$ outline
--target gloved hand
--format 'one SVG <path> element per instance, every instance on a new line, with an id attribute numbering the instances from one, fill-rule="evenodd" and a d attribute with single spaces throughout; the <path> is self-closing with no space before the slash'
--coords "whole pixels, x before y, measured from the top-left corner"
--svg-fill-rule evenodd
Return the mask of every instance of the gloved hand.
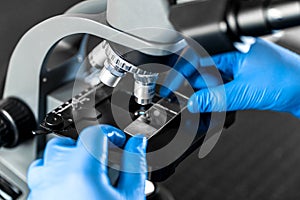
<path id="1" fill-rule="evenodd" d="M 263 110 L 270 110 L 282 112 L 289 112 L 300 119 L 300 56 L 284 48 L 272 43 L 258 38 L 248 53 L 232 52 L 214 56 L 213 59 L 218 69 L 225 75 L 234 78 L 231 82 L 221 85 L 199 90 L 189 99 L 188 108 L 192 113 L 201 112 L 208 112 L 217 111 L 215 112 L 254 109 Z M 193 83 L 197 83 L 197 85 L 203 85 L 202 77 L 194 78 Z M 185 65 L 181 71 L 191 71 L 190 65 Z M 170 83 L 166 85 L 172 89 L 177 89 Z M 162 91 L 163 96 L 166 96 L 166 92 Z"/>
<path id="2" fill-rule="evenodd" d="M 123 162 L 122 171 L 117 187 L 112 186 L 107 174 L 108 140 L 110 140 L 114 145 L 121 146 L 125 143 L 125 134 L 120 130 L 108 125 L 101 125 L 94 127 L 89 127 L 82 131 L 77 143 L 68 138 L 54 138 L 48 143 L 44 154 L 44 158 L 36 161 L 30 166 L 28 177 L 28 184 L 31 191 L 28 199 L 31 200 L 92 200 L 106 200 L 145 199 L 144 190 L 145 190 L 146 168 L 145 149 L 146 151 L 146 141 L 145 137 L 141 136 L 132 137 L 127 143 L 125 147 L 125 152 L 123 156 Z"/>

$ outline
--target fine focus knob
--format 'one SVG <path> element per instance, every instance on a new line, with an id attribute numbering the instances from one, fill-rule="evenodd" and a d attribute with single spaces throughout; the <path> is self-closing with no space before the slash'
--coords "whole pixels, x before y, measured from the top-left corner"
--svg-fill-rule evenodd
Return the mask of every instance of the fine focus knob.
<path id="1" fill-rule="evenodd" d="M 32 112 L 28 106 L 24 103 L 18 99 L 14 98 L 8 98 L 0 101 L 0 147 L 12 148 L 32 137 L 32 132 L 36 127 L 36 123 L 35 118 Z"/>

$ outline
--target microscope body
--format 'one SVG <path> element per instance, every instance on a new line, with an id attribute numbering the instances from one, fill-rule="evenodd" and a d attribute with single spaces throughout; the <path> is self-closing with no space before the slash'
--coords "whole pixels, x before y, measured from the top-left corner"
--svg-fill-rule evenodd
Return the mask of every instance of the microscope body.
<path id="1" fill-rule="evenodd" d="M 82 100 L 81 96 L 101 94 L 102 102 L 98 108 L 103 117 L 95 122 L 113 124 L 124 130 L 130 136 L 138 125 L 124 124 L 121 128 L 115 119 L 110 118 L 114 113 L 105 109 L 111 104 L 117 108 L 115 112 L 120 111 L 124 112 L 130 108 L 136 109 L 143 101 L 134 101 L 132 91 L 127 91 L 129 87 L 123 87 L 128 80 L 137 80 L 125 78 L 115 96 L 125 95 L 129 103 L 124 106 L 113 103 L 111 90 L 107 86 L 99 84 L 95 85 L 84 81 L 87 68 L 81 67 L 86 63 L 88 35 L 99 38 L 98 43 L 106 41 L 118 58 L 122 59 L 122 63 L 129 63 L 136 67 L 150 63 L 163 57 L 168 58 L 175 54 L 179 55 L 182 50 L 191 44 L 190 36 L 200 42 L 208 36 L 199 37 L 204 31 L 194 32 L 190 30 L 193 25 L 199 27 L 203 25 L 194 25 L 191 20 L 187 22 L 188 26 L 183 26 L 182 18 L 174 19 L 175 14 L 183 7 L 188 7 L 195 3 L 199 6 L 202 1 L 198 1 L 179 4 L 171 0 L 157 0 L 153 1 L 145 0 L 88 0 L 74 6 L 63 15 L 51 18 L 39 24 L 26 33 L 16 47 L 10 61 L 4 91 L 4 98 L 16 98 L 20 100 L 31 110 L 36 125 L 45 123 L 45 118 L 48 113 L 59 112 L 61 108 L 69 102 L 68 106 L 73 105 L 74 96 L 80 94 L 76 100 Z M 42 155 L 48 136 L 40 135 L 25 141 L 12 149 L 4 148 L 0 149 L 0 176 L 10 183 L 10 188 L 17 187 L 19 192 L 14 192 L 15 198 L 25 199 L 28 193 L 26 182 L 27 169 L 31 162 Z M 182 133 L 190 131 L 194 123 L 198 124 L 194 135 L 187 138 L 182 134 L 176 140 L 190 145 L 175 153 L 166 150 L 163 157 L 170 157 L 161 168 L 160 159 L 154 159 L 157 155 L 153 154 L 153 162 L 148 162 L 153 169 L 148 177 L 154 181 L 160 181 L 166 179 L 174 172 L 177 165 L 185 158 L 196 149 L 200 147 L 205 139 L 207 128 L 213 126 L 211 132 L 218 132 L 223 127 L 226 113 L 217 113 L 216 120 L 211 120 L 213 114 L 201 114 L 201 121 L 198 116 L 190 117 L 195 120 L 187 121 L 181 130 Z M 165 102 L 152 87 L 153 106 L 148 109 L 156 111 L 165 106 L 166 119 L 169 115 L 168 111 L 172 110 L 173 116 L 169 117 L 166 124 L 161 124 L 149 139 L 150 146 L 149 151 L 154 152 L 165 145 L 172 144 L 172 139 L 176 138 L 177 125 L 183 123 L 182 116 L 190 115 L 182 104 L 187 102 L 188 94 L 177 93 L 176 104 Z M 238 41 L 238 37 L 231 38 L 231 29 L 221 29 L 215 25 L 217 32 L 221 30 L 222 39 L 225 34 L 231 42 Z M 99 49 L 103 54 L 97 57 L 95 65 L 103 65 L 108 58 L 103 49 Z M 155 64 L 153 69 L 148 69 L 150 74 L 145 74 L 146 70 L 142 69 L 143 75 L 151 75 L 162 72 Z M 121 68 L 118 72 L 136 75 L 127 68 Z M 218 49 L 224 51 L 212 42 L 213 53 L 220 53 Z M 223 6 L 218 12 L 226 12 L 228 4 L 219 4 Z M 131 120 L 135 122 L 134 111 L 126 112 L 131 116 Z M 229 117 L 226 125 L 230 125 L 233 121 Z M 218 25 L 224 21 L 224 15 L 221 20 L 217 20 Z M 219 3 L 219 0 L 211 0 L 207 2 Z M 73 137 L 69 131 L 65 136 Z M 231 43 L 229 50 L 235 47 Z M 109 71 L 102 71 L 110 76 Z M 143 86 L 143 80 L 149 80 L 147 77 L 141 81 Z M 216 15 L 221 18 L 221 13 Z M 215 34 L 219 38 L 220 34 Z"/>
<path id="2" fill-rule="evenodd" d="M 3 98 L 14 97 L 21 100 L 31 111 L 34 116 L 36 124 L 42 123 L 47 113 L 71 99 L 74 93 L 79 93 L 88 86 L 85 83 L 74 90 L 74 81 L 86 54 L 84 47 L 80 48 L 85 45 L 84 34 L 88 34 L 129 47 L 133 49 L 148 49 L 156 56 L 163 55 L 177 48 L 179 51 L 186 44 L 182 41 L 178 41 L 175 45 L 169 41 L 156 44 L 131 35 L 127 33 L 109 26 L 107 19 L 109 15 L 118 15 L 113 8 L 112 3 L 117 4 L 118 0 L 109 2 L 96 0 L 89 0 L 81 3 L 73 7 L 63 15 L 52 18 L 37 25 L 24 35 L 16 47 L 10 61 L 4 89 Z M 17 188 L 17 192 L 12 194 L 10 190 L 4 190 L 15 199 L 26 199 L 28 192 L 26 181 L 28 167 L 32 161 L 41 156 L 46 140 L 45 136 L 37 136 L 24 142 L 13 148 L 2 148 L 0 152 L 0 164 L 1 168 L 0 173 L 2 179 L 8 182 L 11 188 Z M 158 9 L 167 9 L 167 4 L 163 1 L 155 1 L 162 4 Z M 60 53 L 70 55 L 62 56 L 56 61 L 52 57 Z M 133 4 L 140 5 L 139 1 L 132 1 Z M 51 66 L 52 60 L 56 66 Z M 110 9 L 106 13 L 106 6 Z M 75 36 L 69 40 L 68 36 Z M 72 52 L 72 55 L 65 52 Z M 123 4 L 121 0 L 118 4 Z"/>

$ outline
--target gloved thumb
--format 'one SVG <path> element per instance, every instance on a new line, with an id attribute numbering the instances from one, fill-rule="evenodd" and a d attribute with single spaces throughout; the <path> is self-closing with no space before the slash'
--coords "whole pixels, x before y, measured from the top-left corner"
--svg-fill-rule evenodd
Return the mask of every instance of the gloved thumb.
<path id="1" fill-rule="evenodd" d="M 118 188 L 122 191 L 127 195 L 128 199 L 142 199 L 143 196 L 140 197 L 137 195 L 144 194 L 147 168 L 146 157 L 146 149 L 147 141 L 145 137 L 141 135 L 137 135 L 129 139 L 125 147 L 125 150 L 123 156 L 122 168 L 118 185 Z"/>
<path id="2" fill-rule="evenodd" d="M 80 164 L 85 166 L 86 170 L 88 168 L 93 169 L 97 169 L 98 165 L 99 165 L 100 170 L 106 173 L 107 169 L 108 156 L 109 142 L 110 141 L 119 147 L 123 145 L 125 141 L 125 134 L 120 130 L 111 126 L 107 125 L 100 125 L 98 126 L 91 126 L 84 129 L 79 136 L 77 144 L 77 152 L 78 150 L 77 160 Z"/>

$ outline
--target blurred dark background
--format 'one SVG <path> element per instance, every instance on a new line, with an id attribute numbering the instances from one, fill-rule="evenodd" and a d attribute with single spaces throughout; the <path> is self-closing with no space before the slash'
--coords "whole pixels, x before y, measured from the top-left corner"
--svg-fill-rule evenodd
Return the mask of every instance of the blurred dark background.
<path id="1" fill-rule="evenodd" d="M 197 156 L 197 151 L 188 158 L 178 167 L 176 172 L 170 179 L 163 183 L 174 195 L 176 199 L 195 200 L 291 200 L 300 199 L 300 121 L 288 114 L 280 113 L 253 111 L 246 111 L 242 112 L 238 112 L 236 121 L 234 125 L 228 129 L 224 131 L 218 143 L 212 152 L 205 158 L 200 160 Z M 69 7 L 80 1 L 76 0 L 28 0 L 24 1 L 14 0 L 6 0 L 0 2 L 0 82 L 1 89 L 4 85 L 3 83 L 10 56 L 15 46 L 24 33 L 34 25 L 43 20 L 52 16 L 63 13 Z M 285 38 L 278 40 L 279 43 L 296 51 L 300 49 L 300 39 L 297 31 L 292 30 Z"/>
<path id="2" fill-rule="evenodd" d="M 3 83 L 5 76 L 10 57 L 17 43 L 26 32 L 32 27 L 38 23 L 48 18 L 56 15 L 61 14 L 65 11 L 71 6 L 81 1 L 82 0 L 27 0 L 23 1 L 15 0 L 2 0 L 0 3 L 0 86 L 2 86 L 0 90 L 0 98 L 2 95 L 2 91 Z"/>

